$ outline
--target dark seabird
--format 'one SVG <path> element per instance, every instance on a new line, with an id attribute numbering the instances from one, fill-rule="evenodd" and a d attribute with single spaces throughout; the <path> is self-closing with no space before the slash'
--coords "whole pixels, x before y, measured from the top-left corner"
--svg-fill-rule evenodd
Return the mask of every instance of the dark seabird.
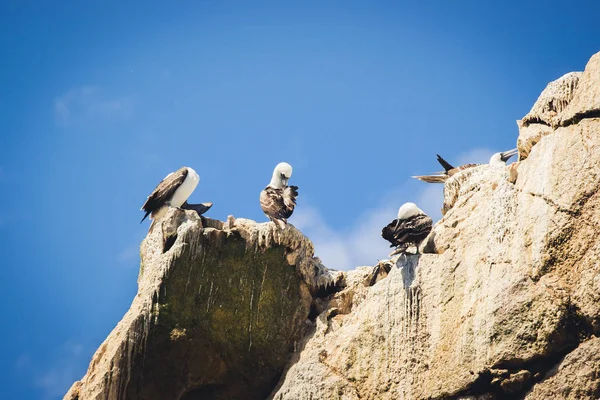
<path id="1" fill-rule="evenodd" d="M 432 219 L 428 216 L 412 202 L 407 202 L 401 206 L 398 212 L 398 217 L 382 229 L 382 237 L 391 243 L 391 247 L 397 247 L 390 255 L 391 256 L 406 251 L 409 246 L 413 245 L 417 246 L 417 253 L 419 244 L 428 236 L 432 229 Z"/>

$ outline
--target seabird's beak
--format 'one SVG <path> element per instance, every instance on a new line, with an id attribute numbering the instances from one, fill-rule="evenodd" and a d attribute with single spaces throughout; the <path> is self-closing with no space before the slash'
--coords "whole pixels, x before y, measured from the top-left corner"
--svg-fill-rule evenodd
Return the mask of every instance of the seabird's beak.
<path id="1" fill-rule="evenodd" d="M 517 148 L 504 152 L 501 153 L 501 160 L 504 162 L 508 161 L 511 157 L 517 154 L 518 154 L 518 149 Z"/>
<path id="2" fill-rule="evenodd" d="M 288 182 L 289 178 L 288 178 L 283 175 L 282 175 L 281 179 L 283 186 L 287 187 L 288 186 Z"/>

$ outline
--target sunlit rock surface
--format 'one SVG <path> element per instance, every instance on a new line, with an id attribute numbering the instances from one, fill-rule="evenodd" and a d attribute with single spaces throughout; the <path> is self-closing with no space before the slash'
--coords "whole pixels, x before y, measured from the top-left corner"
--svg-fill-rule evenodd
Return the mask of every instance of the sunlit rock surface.
<path id="1" fill-rule="evenodd" d="M 130 309 L 94 355 L 86 375 L 72 387 L 66 399 L 264 399 L 275 385 L 287 360 L 305 333 L 313 299 L 343 285 L 343 274 L 328 271 L 313 255 L 313 244 L 290 224 L 283 232 L 275 229 L 272 223 L 259 224 L 245 219 L 229 220 L 224 227 L 222 222 L 198 217 L 195 212 L 171 209 L 163 220 L 156 223 L 141 245 L 142 262 L 139 279 L 139 290 Z"/>
<path id="2" fill-rule="evenodd" d="M 399 257 L 387 276 L 368 287 L 370 270 L 360 269 L 347 273 L 347 287 L 335 295 L 290 362 L 286 374 L 270 397 L 276 399 L 494 399 L 498 398 L 559 399 L 598 399 L 600 391 L 597 336 L 600 331 L 600 117 L 600 53 L 592 58 L 583 73 L 570 74 L 549 85 L 522 124 L 519 141 L 521 161 L 503 169 L 484 165 L 463 171 L 447 181 L 443 208 L 445 213 L 422 248 L 424 254 Z M 536 123 L 549 131 L 533 139 L 529 129 Z"/>

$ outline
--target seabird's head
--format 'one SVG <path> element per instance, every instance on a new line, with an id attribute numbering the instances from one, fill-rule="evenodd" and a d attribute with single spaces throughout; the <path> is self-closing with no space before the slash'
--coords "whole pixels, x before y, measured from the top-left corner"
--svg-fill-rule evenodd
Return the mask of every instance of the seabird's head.
<path id="1" fill-rule="evenodd" d="M 422 210 L 418 208 L 416 204 L 411 202 L 407 202 L 402 205 L 399 209 L 398 214 L 398 219 L 403 220 L 404 220 L 417 215 L 427 215 Z"/>
<path id="2" fill-rule="evenodd" d="M 490 159 L 489 164 L 492 165 L 498 166 L 502 166 L 506 165 L 506 163 L 510 158 L 518 153 L 518 149 L 516 148 L 511 150 L 504 152 L 495 153 Z"/>
<path id="3" fill-rule="evenodd" d="M 199 182 L 199 176 L 194 169 L 190 167 L 186 167 L 188 171 L 188 176 L 191 177 L 192 180 L 196 182 Z"/>
<path id="4" fill-rule="evenodd" d="M 269 186 L 277 189 L 287 186 L 288 182 L 292 175 L 292 168 L 290 164 L 282 162 L 275 167 L 271 181 Z"/>

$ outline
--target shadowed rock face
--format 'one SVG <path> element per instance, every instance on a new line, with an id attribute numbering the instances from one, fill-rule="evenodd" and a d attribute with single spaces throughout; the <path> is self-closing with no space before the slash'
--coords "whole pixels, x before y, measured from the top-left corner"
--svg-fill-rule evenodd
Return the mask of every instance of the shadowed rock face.
<path id="1" fill-rule="evenodd" d="M 142 244 L 142 264 L 139 280 L 139 291 L 129 311 L 95 354 L 85 377 L 71 389 L 66 398 L 95 399 L 264 399 L 275 385 L 290 354 L 305 332 L 313 296 L 343 284 L 343 275 L 329 273 L 312 254 L 312 244 L 290 225 L 284 232 L 275 230 L 272 224 L 259 224 L 243 219 L 228 222 L 225 230 L 221 221 L 201 219 L 192 211 L 170 210 L 164 220 L 156 224 Z"/>

